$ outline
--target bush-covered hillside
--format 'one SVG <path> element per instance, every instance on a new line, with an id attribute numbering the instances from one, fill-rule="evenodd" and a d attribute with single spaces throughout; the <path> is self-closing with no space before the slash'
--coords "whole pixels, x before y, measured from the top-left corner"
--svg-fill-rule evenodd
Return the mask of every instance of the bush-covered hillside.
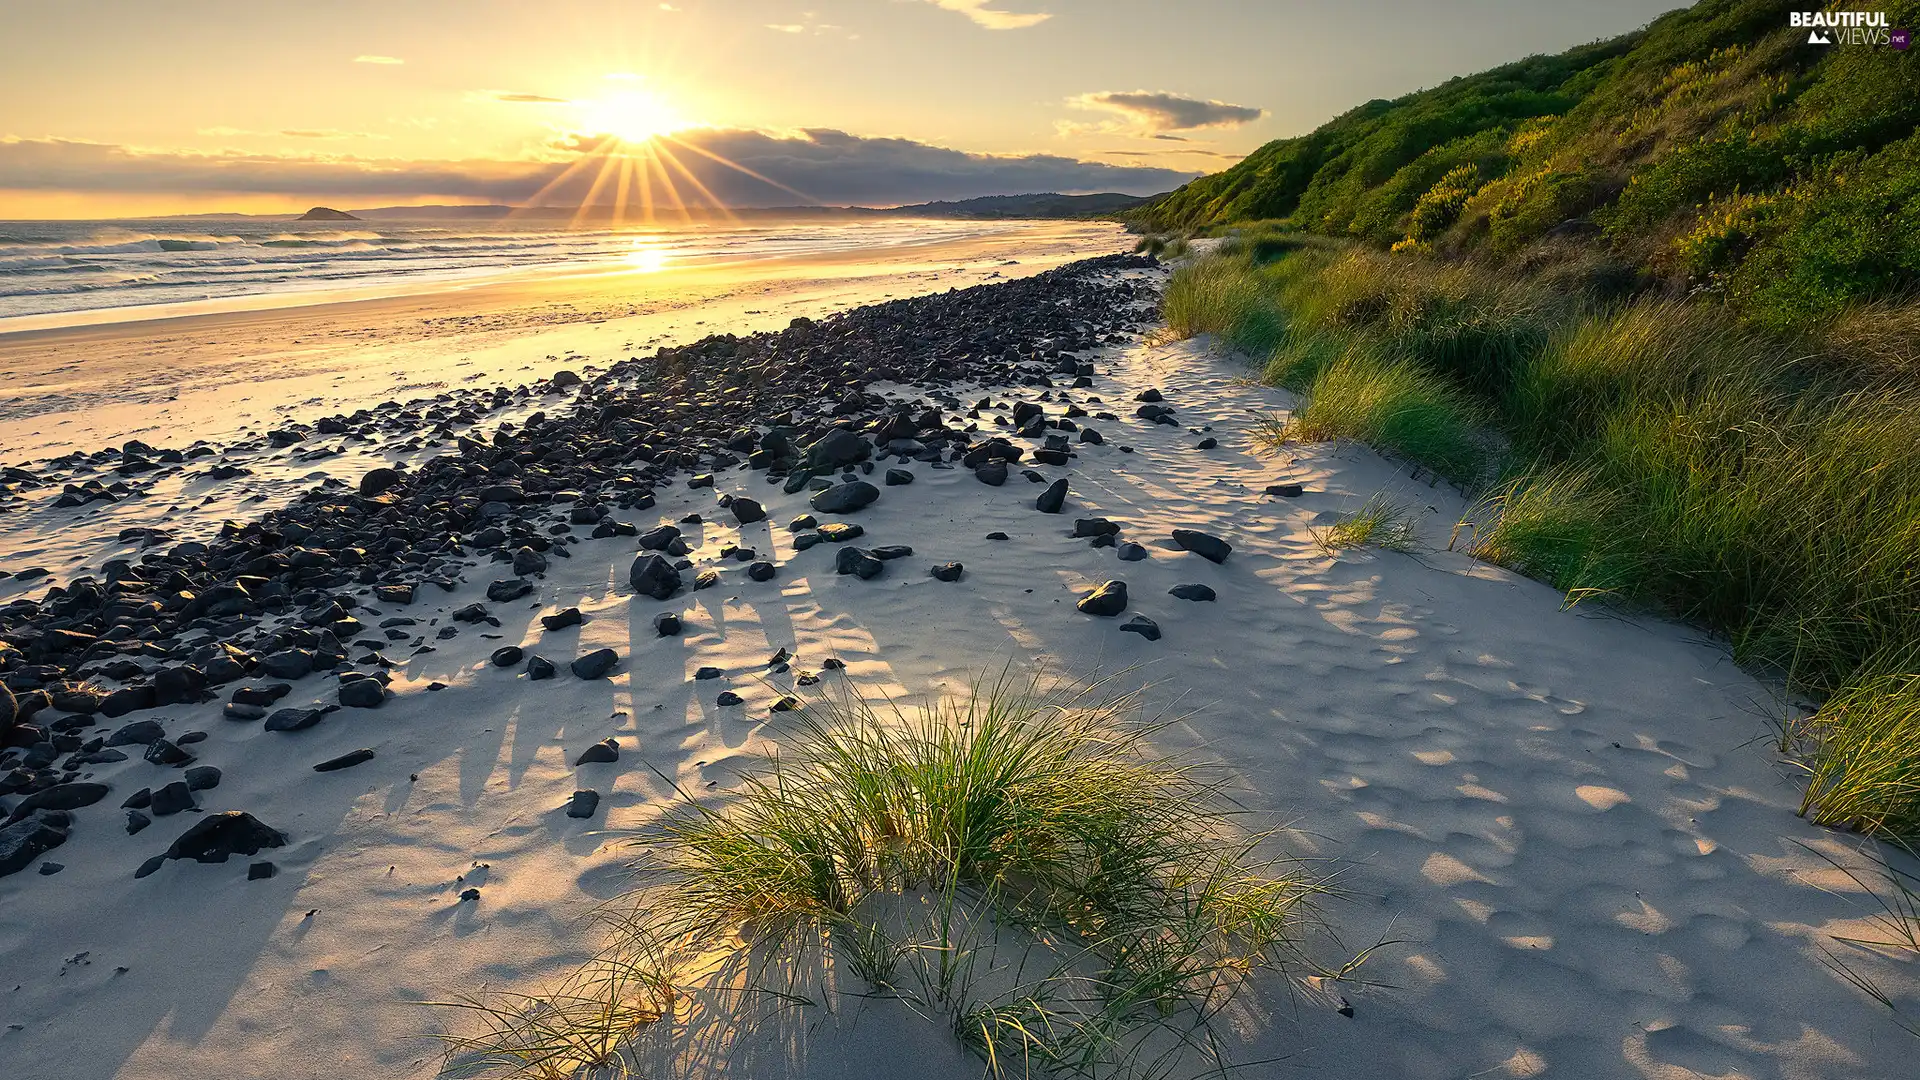
<path id="1" fill-rule="evenodd" d="M 1911 290 L 1920 275 L 1920 52 L 1879 46 L 1807 44 L 1807 32 L 1789 27 L 1788 11 L 1813 7 L 1790 0 L 1706 0 L 1621 38 L 1524 60 L 1389 101 L 1370 101 L 1304 136 L 1271 142 L 1225 172 L 1198 179 L 1130 214 L 1135 223 L 1157 229 L 1200 229 L 1253 220 L 1285 219 L 1297 228 L 1406 250 L 1502 257 L 1547 241 L 1605 245 L 1634 266 L 1668 281 L 1723 294 L 1763 321 L 1785 327 L 1832 315 L 1854 302 Z M 1920 0 L 1884 4 L 1893 27 L 1920 25 Z"/>

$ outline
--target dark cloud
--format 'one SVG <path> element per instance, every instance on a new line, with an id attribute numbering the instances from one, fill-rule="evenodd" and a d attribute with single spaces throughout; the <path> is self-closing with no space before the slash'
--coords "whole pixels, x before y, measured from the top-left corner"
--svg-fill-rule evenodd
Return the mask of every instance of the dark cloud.
<path id="1" fill-rule="evenodd" d="M 162 152 L 73 140 L 0 138 L 0 190 L 199 195 L 218 194 L 284 195 L 292 200 L 474 201 L 524 203 L 544 191 L 541 202 L 556 205 L 582 200 L 603 167 L 643 163 L 645 154 L 598 137 L 574 137 L 559 146 L 555 160 L 414 160 L 330 154 L 292 155 Z M 905 139 L 866 138 L 831 129 L 812 129 L 790 137 L 745 130 L 695 130 L 662 145 L 681 165 L 664 169 L 689 203 L 703 202 L 684 173 L 690 173 L 718 199 L 732 206 L 792 205 L 800 203 L 888 205 L 999 194 L 1114 191 L 1152 195 L 1191 180 L 1193 172 L 1141 166 L 1119 166 L 1050 155 L 999 156 L 967 153 Z M 656 169 L 655 202 L 668 204 Z"/>
<path id="2" fill-rule="evenodd" d="M 1112 91 L 1081 95 L 1070 102 L 1077 107 L 1120 113 L 1149 131 L 1166 132 L 1242 125 L 1259 119 L 1266 114 L 1263 109 L 1181 96 L 1163 91 Z"/>

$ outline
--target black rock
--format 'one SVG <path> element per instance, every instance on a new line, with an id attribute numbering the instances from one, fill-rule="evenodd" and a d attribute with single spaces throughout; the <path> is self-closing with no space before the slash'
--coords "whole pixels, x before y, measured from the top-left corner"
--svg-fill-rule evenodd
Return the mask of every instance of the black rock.
<path id="1" fill-rule="evenodd" d="M 263 860 L 254 862 L 249 865 L 247 877 L 248 881 L 270 879 L 276 875 L 277 867 L 273 862 Z"/>
<path id="2" fill-rule="evenodd" d="M 184 771 L 184 782 L 193 791 L 208 790 L 218 787 L 223 775 L 219 768 L 212 766 L 195 766 Z"/>
<path id="3" fill-rule="evenodd" d="M 723 670 L 717 667 L 709 666 L 702 666 L 696 670 L 693 679 L 703 681 L 719 678 L 724 674 Z"/>
<path id="4" fill-rule="evenodd" d="M 497 603 L 508 602 L 522 598 L 530 594 L 533 589 L 532 583 L 519 578 L 495 580 L 488 587 L 486 594 L 489 601 Z"/>
<path id="5" fill-rule="evenodd" d="M 1086 614 L 1108 617 L 1116 616 L 1126 609 L 1128 603 L 1127 588 L 1124 581 L 1110 580 L 1084 595 L 1077 603 L 1077 609 Z"/>
<path id="6" fill-rule="evenodd" d="M 740 696 L 731 691 L 723 691 L 716 697 L 716 705 L 723 707 L 728 707 L 741 704 L 743 700 Z"/>
<path id="7" fill-rule="evenodd" d="M 546 631 L 556 631 L 570 627 L 581 625 L 583 618 L 577 607 L 569 607 L 550 615 L 542 616 L 541 621 Z"/>
<path id="8" fill-rule="evenodd" d="M 620 756 L 619 745 L 615 738 L 611 737 L 589 747 L 576 758 L 574 765 L 577 766 L 594 763 L 616 763 Z"/>
<path id="9" fill-rule="evenodd" d="M 765 561 L 757 561 L 750 564 L 747 569 L 748 578 L 757 582 L 764 582 L 774 579 L 777 575 L 777 568 L 773 563 Z"/>
<path id="10" fill-rule="evenodd" d="M 652 621 L 652 625 L 657 635 L 661 637 L 676 636 L 680 634 L 683 628 L 683 621 L 677 612 L 663 611 L 655 615 Z"/>
<path id="11" fill-rule="evenodd" d="M 1074 527 L 1070 535 L 1075 538 L 1084 538 L 1116 535 L 1120 530 L 1119 525 L 1105 518 L 1093 518 L 1089 519 L 1076 519 Z"/>
<path id="12" fill-rule="evenodd" d="M 652 597 L 657 600 L 667 600 L 681 589 L 682 583 L 678 571 L 659 554 L 648 554 L 636 558 L 630 570 L 630 583 L 635 592 Z"/>
<path id="13" fill-rule="evenodd" d="M 1218 446 L 1218 439 L 1210 436 L 1202 439 L 1196 446 L 1196 449 L 1202 451 L 1214 449 Z"/>
<path id="14" fill-rule="evenodd" d="M 750 498 L 735 496 L 728 507 L 738 523 L 743 525 L 763 521 L 766 517 L 766 511 L 759 502 Z"/>
<path id="15" fill-rule="evenodd" d="M 372 759 L 376 756 L 375 751 L 370 748 L 361 748 L 322 762 L 312 766 L 315 772 L 329 772 L 342 770 L 356 766 Z"/>
<path id="16" fill-rule="evenodd" d="M 1008 467 L 1003 461 L 994 460 L 983 463 L 975 471 L 976 479 L 985 484 L 998 487 L 1004 485 L 1008 477 Z"/>
<path id="17" fill-rule="evenodd" d="M 1086 427 L 1079 432 L 1079 441 L 1085 444 L 1100 445 L 1104 443 L 1104 438 L 1098 430 L 1091 427 Z"/>
<path id="18" fill-rule="evenodd" d="M 388 467 L 377 467 L 362 475 L 358 485 L 359 494 L 364 498 L 370 498 L 379 495 L 399 483 L 401 478 L 397 471 Z"/>
<path id="19" fill-rule="evenodd" d="M 1156 641 L 1160 639 L 1161 633 L 1156 623 L 1143 615 L 1137 615 L 1119 628 L 1123 632 L 1136 633 L 1150 641 Z"/>
<path id="20" fill-rule="evenodd" d="M 190 787 L 184 781 L 174 781 L 152 792 L 151 813 L 157 817 L 169 816 L 194 807 L 195 804 Z"/>
<path id="21" fill-rule="evenodd" d="M 914 482 L 915 474 L 910 470 L 898 468 L 888 468 L 884 475 L 884 482 L 886 486 L 899 486 L 908 485 Z"/>
<path id="22" fill-rule="evenodd" d="M 491 661 L 495 667 L 509 667 L 518 664 L 524 656 L 523 650 L 517 646 L 506 646 L 495 650 L 491 655 Z"/>
<path id="23" fill-rule="evenodd" d="M 314 669 L 315 653 L 304 649 L 290 649 L 267 655 L 260 660 L 259 668 L 260 674 L 279 679 L 297 679 L 310 674 Z"/>
<path id="24" fill-rule="evenodd" d="M 681 538 L 681 531 L 674 525 L 664 524 L 637 536 L 638 545 L 642 550 L 659 551 L 666 550 Z"/>
<path id="25" fill-rule="evenodd" d="M 318 709 L 285 708 L 275 711 L 267 719 L 263 728 L 268 731 L 297 731 L 313 726 L 323 718 L 324 713 Z"/>
<path id="26" fill-rule="evenodd" d="M 913 553 L 912 546 L 899 544 L 878 546 L 868 550 L 873 556 L 884 561 L 889 561 L 900 558 L 911 557 Z"/>
<path id="27" fill-rule="evenodd" d="M 386 688 L 377 678 L 365 677 L 341 682 L 338 693 L 340 705 L 358 708 L 378 708 L 385 702 Z"/>
<path id="28" fill-rule="evenodd" d="M 868 459 L 872 453 L 872 444 L 851 432 L 841 428 L 835 428 L 809 447 L 805 460 L 806 468 L 813 470 L 824 470 L 857 463 Z"/>
<path id="29" fill-rule="evenodd" d="M 861 537 L 865 534 L 864 526 L 854 523 L 832 522 L 820 526 L 816 531 L 818 536 L 825 542 L 839 543 Z"/>
<path id="30" fill-rule="evenodd" d="M 836 573 L 842 575 L 852 575 L 865 579 L 871 579 L 880 575 L 885 567 L 883 561 L 864 549 L 849 546 L 839 549 L 836 555 Z"/>
<path id="31" fill-rule="evenodd" d="M 1213 601 L 1217 598 L 1215 591 L 1206 584 L 1180 584 L 1169 590 L 1169 594 L 1181 599 L 1191 601 Z"/>
<path id="32" fill-rule="evenodd" d="M 929 572 L 931 577 L 944 582 L 951 582 L 958 581 L 963 573 L 963 565 L 958 562 L 950 562 L 931 567 Z"/>
<path id="33" fill-rule="evenodd" d="M 1053 481 L 1046 490 L 1037 497 L 1035 506 L 1040 512 L 1052 514 L 1061 512 L 1069 489 L 1068 479 L 1062 477 Z"/>
<path id="34" fill-rule="evenodd" d="M 256 686 L 245 686 L 234 689 L 230 700 L 236 704 L 262 707 L 271 705 L 291 692 L 292 686 L 286 683 L 272 683 Z"/>
<path id="35" fill-rule="evenodd" d="M 523 577 L 529 575 L 545 572 L 549 567 L 549 561 L 543 554 L 527 547 L 522 547 L 515 552 L 512 559 L 512 569 L 515 575 Z M 512 599 L 516 597 L 504 597 L 499 599 Z M 490 594 L 490 599 L 494 599 Z"/>
<path id="36" fill-rule="evenodd" d="M 67 812 L 58 810 L 40 810 L 17 818 L 0 830 L 0 878 L 22 870 L 41 855 L 63 844 L 68 839 L 72 818 Z"/>
<path id="37" fill-rule="evenodd" d="M 1299 483 L 1277 483 L 1268 486 L 1264 489 L 1266 494 L 1278 497 L 1291 498 L 1296 498 L 1304 495 L 1304 486 Z"/>
<path id="38" fill-rule="evenodd" d="M 537 655 L 530 655 L 527 660 L 525 671 L 529 681 L 540 681 L 554 678 L 557 673 L 557 669 L 553 663 Z"/>
<path id="39" fill-rule="evenodd" d="M 20 821 L 39 811 L 69 811 L 97 803 L 107 795 L 110 789 L 106 784 L 84 781 L 75 781 L 51 786 L 27 796 L 13 810 L 7 819 L 9 823 Z"/>
<path id="40" fill-rule="evenodd" d="M 284 834 L 265 825 L 252 815 L 243 811 L 228 811 L 203 818 L 178 838 L 166 851 L 165 857 L 171 859 L 192 859 L 205 863 L 225 862 L 231 854 L 255 855 L 264 847 L 283 847 L 288 840 Z"/>
<path id="41" fill-rule="evenodd" d="M 1011 538 L 1003 531 L 993 531 L 985 535 L 985 539 L 996 541 L 1007 541 Z"/>
<path id="42" fill-rule="evenodd" d="M 138 809 L 128 809 L 125 828 L 128 835 L 135 835 L 152 824 L 152 817 Z"/>
<path id="43" fill-rule="evenodd" d="M 619 659 L 618 653 L 610 648 L 604 648 L 584 655 L 574 660 L 569 667 L 577 679 L 592 680 L 603 678 L 617 666 Z"/>
<path id="44" fill-rule="evenodd" d="M 1161 392 L 1157 389 L 1153 388 L 1149 388 L 1136 395 L 1134 399 L 1138 402 L 1155 403 L 1163 402 L 1164 398 Z"/>
<path id="45" fill-rule="evenodd" d="M 854 512 L 876 501 L 880 494 L 879 489 L 865 481 L 856 481 L 829 487 L 814 494 L 808 502 L 815 511 L 825 513 L 843 513 Z"/>
<path id="46" fill-rule="evenodd" d="M 1225 561 L 1232 550 L 1231 545 L 1222 539 L 1207 533 L 1188 529 L 1173 529 L 1172 538 L 1181 548 L 1199 555 L 1217 564 Z"/>
<path id="47" fill-rule="evenodd" d="M 164 737 L 164 728 L 155 720 L 142 720 L 130 723 L 118 729 L 108 737 L 105 746 L 110 747 L 125 745 L 149 745 Z"/>
<path id="48" fill-rule="evenodd" d="M 591 818 L 596 811 L 600 800 L 599 793 L 590 789 L 574 791 L 566 811 L 566 817 L 580 819 Z"/>

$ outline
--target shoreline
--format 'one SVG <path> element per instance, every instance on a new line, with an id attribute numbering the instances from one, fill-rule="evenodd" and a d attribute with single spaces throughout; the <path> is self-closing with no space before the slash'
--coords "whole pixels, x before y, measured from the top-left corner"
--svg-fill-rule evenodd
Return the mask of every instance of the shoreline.
<path id="1" fill-rule="evenodd" d="M 1289 854 L 1346 865 L 1351 898 L 1328 911 L 1348 941 L 1400 940 L 1350 987 L 1352 1017 L 1265 987 L 1235 1047 L 1246 1061 L 1286 1056 L 1325 1076 L 1765 1075 L 1797 1080 L 1897 1069 L 1908 1052 L 1884 1017 L 1819 961 L 1830 935 L 1865 932 L 1868 899 L 1829 866 L 1865 866 L 1845 840 L 1794 819 L 1795 792 L 1754 739 L 1757 683 L 1675 624 L 1569 614 L 1550 588 L 1442 549 L 1462 501 L 1355 446 L 1307 446 L 1277 461 L 1259 457 L 1250 426 L 1294 399 L 1244 382 L 1241 364 L 1199 342 L 1147 343 L 1139 293 L 1161 274 L 1121 263 L 1068 290 L 1040 281 L 899 301 L 759 338 L 708 337 L 640 362 L 604 350 L 549 361 L 521 387 L 488 381 L 357 415 L 292 404 L 285 446 L 260 431 L 212 456 L 169 463 L 156 450 L 114 451 L 84 463 L 103 481 L 130 456 L 194 478 L 163 496 L 91 508 L 104 514 L 177 506 L 168 527 L 234 517 L 210 551 L 135 534 L 128 565 L 256 576 L 241 607 L 197 582 L 189 607 L 131 619 L 188 626 L 182 646 L 140 631 L 81 665 L 127 656 L 139 670 L 101 688 L 130 689 L 222 642 L 242 648 L 249 675 L 59 733 L 80 740 L 153 718 L 174 751 L 86 766 L 114 790 L 74 810 L 59 874 L 0 877 L 0 954 L 23 975 L 0 1050 L 32 1072 L 142 1080 L 196 1070 L 224 1075 L 434 1075 L 433 1055 L 410 1040 L 434 1018 L 413 1004 L 495 983 L 537 992 L 590 948 L 577 921 L 620 889 L 627 854 L 615 842 L 682 789 L 722 792 L 757 748 L 779 745 L 781 696 L 811 694 L 802 674 L 911 699 L 958 690 L 998 657 L 1046 657 L 1071 673 L 1114 672 L 1177 722 L 1163 738 L 1220 759 L 1262 819 L 1299 823 L 1279 835 Z M 190 794 L 201 812 L 253 812 L 287 843 L 211 865 L 171 859 L 137 882 L 131 875 L 202 815 L 162 815 L 124 836 L 112 808 L 140 785 L 156 791 L 199 763 L 222 768 L 220 783 Z M 931 1033 L 823 1020 L 794 1063 L 773 1046 L 725 1063 L 733 1075 L 891 1076 L 907 1039 L 937 1080 L 979 1073 Z M 1315 532 L 1382 490 L 1417 507 L 1422 555 L 1323 551 Z M 875 484 L 872 504 L 827 514 L 805 480 L 787 490 L 803 447 L 851 419 L 867 448 L 817 475 L 830 489 Z M 218 463 L 253 469 L 285 497 L 272 512 L 198 500 Z M 262 716 L 224 716 L 232 686 L 290 685 L 264 712 L 319 710 L 311 724 L 269 732 Z M 688 564 L 664 599 L 636 590 L 633 566 L 680 543 Z M 848 543 L 802 541 L 786 521 L 809 510 L 865 530 Z M 1116 578 L 1133 587 L 1123 616 L 1075 612 L 1087 589 Z M 911 545 L 870 577 L 838 570 L 842 551 Z M 493 659 L 506 646 L 551 660 L 558 677 L 538 681 Z M 1218 564 L 1168 538 L 1197 527 L 1233 544 Z M 0 518 L 45 529 L 88 513 L 36 507 Z M 1046 514 L 1027 470 L 1069 486 L 1060 514 Z M 1117 543 L 1071 537 L 1080 518 L 1113 521 Z M 616 656 L 609 678 L 568 670 L 604 649 Z M 1898 992 L 1913 985 L 1897 964 L 1861 959 Z M 377 756 L 343 772 L 311 767 L 365 747 Z M 622 747 L 615 762 L 576 760 L 607 737 Z M 593 817 L 566 814 L 580 789 L 600 794 Z M 1164 636 L 1120 631 L 1138 613 Z M 248 882 L 248 863 L 264 859 L 275 876 Z M 1211 601 L 1168 595 L 1207 582 Z M 737 548 L 775 570 L 759 581 Z M 363 488 L 374 466 L 405 466 Z M 1171 423 L 1142 411 L 1164 398 Z"/>

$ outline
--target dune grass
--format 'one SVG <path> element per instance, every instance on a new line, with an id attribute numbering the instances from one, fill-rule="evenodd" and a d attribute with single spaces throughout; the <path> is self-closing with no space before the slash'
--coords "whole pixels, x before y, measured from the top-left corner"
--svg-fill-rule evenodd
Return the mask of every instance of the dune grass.
<path id="1" fill-rule="evenodd" d="M 1418 536 L 1412 511 L 1382 494 L 1374 494 L 1357 510 L 1334 524 L 1314 531 L 1316 541 L 1328 554 L 1364 546 L 1405 553 L 1417 550 Z"/>
<path id="2" fill-rule="evenodd" d="M 1524 256 L 1505 268 L 1326 245 L 1306 241 L 1271 260 L 1255 259 L 1251 243 L 1198 259 L 1177 270 L 1168 288 L 1168 323 L 1178 333 L 1214 332 L 1263 363 L 1266 381 L 1301 392 L 1305 400 L 1285 424 L 1266 427 L 1269 440 L 1357 439 L 1427 467 L 1482 495 L 1470 551 L 1551 582 L 1575 602 L 1605 596 L 1659 608 L 1725 635 L 1738 659 L 1783 679 L 1787 692 L 1828 699 L 1824 721 L 1798 742 L 1815 779 L 1807 810 L 1816 820 L 1919 844 L 1920 739 L 1885 734 L 1911 722 L 1901 679 L 1920 672 L 1920 349 L 1906 332 L 1920 326 L 1920 305 L 1882 301 L 1816 331 L 1771 330 L 1714 301 L 1623 297 L 1606 261 L 1553 262 L 1554 276 L 1534 276 Z"/>
<path id="3" fill-rule="evenodd" d="M 1299 935 L 1325 882 L 1296 862 L 1267 854 L 1272 837 L 1250 828 L 1218 778 L 1192 760 L 1159 754 L 1150 745 L 1159 725 L 1135 719 L 1138 701 L 1097 686 L 1055 690 L 1040 679 L 1005 677 L 912 711 L 849 692 L 797 711 L 774 752 L 718 805 L 685 798 L 642 835 L 641 886 L 611 907 L 617 927 L 607 954 L 552 1001 L 466 1002 L 480 1029 L 455 1041 L 463 1062 L 483 1062 L 500 1074 L 548 1079 L 536 1055 L 555 1045 L 603 1069 L 608 1035 L 642 1036 L 649 1016 L 672 1023 L 675 1003 L 727 994 L 727 1039 L 744 1039 L 761 1016 L 751 996 L 778 1007 L 871 995 L 892 997 L 947 1027 L 997 1076 L 1194 1076 L 1226 1067 L 1215 1021 L 1256 976 L 1304 965 Z"/>

